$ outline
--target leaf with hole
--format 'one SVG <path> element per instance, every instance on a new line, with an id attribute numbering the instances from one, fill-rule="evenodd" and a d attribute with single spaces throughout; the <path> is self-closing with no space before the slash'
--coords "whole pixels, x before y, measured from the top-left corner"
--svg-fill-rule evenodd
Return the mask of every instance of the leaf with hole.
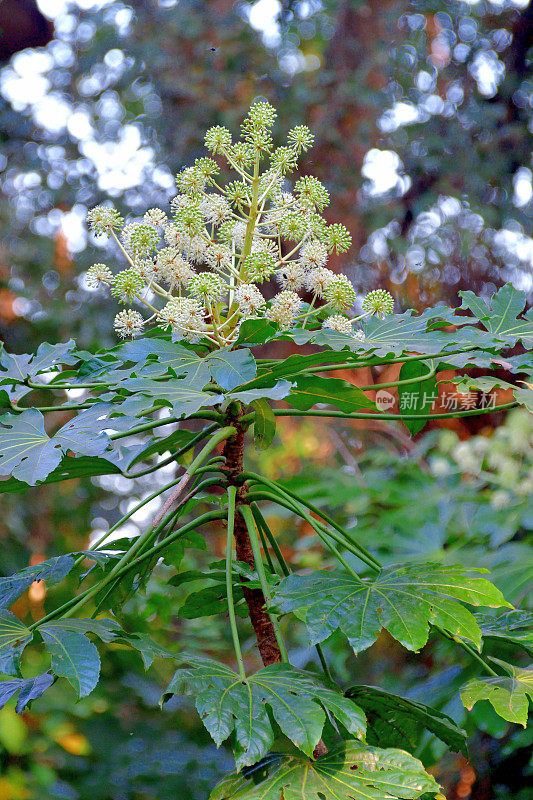
<path id="1" fill-rule="evenodd" d="M 445 800 L 434 778 L 425 771 L 422 763 L 406 752 L 394 749 L 380 749 L 353 742 L 348 742 L 330 750 L 327 754 L 314 760 L 300 756 L 270 756 L 256 766 L 223 779 L 210 795 L 210 800 L 284 800 L 388 800 L 424 798 L 438 800 Z"/>

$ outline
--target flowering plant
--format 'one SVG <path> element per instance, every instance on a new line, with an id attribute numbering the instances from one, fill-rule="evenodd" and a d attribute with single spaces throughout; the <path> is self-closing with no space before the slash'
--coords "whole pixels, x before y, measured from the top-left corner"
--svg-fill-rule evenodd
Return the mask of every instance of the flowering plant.
<path id="1" fill-rule="evenodd" d="M 340 798 L 442 798 L 437 783 L 413 754 L 426 730 L 455 750 L 465 750 L 465 734 L 452 719 L 433 708 L 371 687 L 341 687 L 333 676 L 327 651 L 331 635 L 358 654 L 372 645 L 383 628 L 409 650 L 419 651 L 432 635 L 451 641 L 464 655 L 469 670 L 461 696 L 467 708 L 486 698 L 505 719 L 524 724 L 533 680 L 515 648 L 512 664 L 492 658 L 475 608 L 507 609 L 511 606 L 480 570 L 448 562 L 406 563 L 387 566 L 329 513 L 283 485 L 249 469 L 244 458 L 252 430 L 257 449 L 270 446 L 281 416 L 400 421 L 415 435 L 429 419 L 478 415 L 523 404 L 532 409 L 531 315 L 523 316 L 525 296 L 505 285 L 489 302 L 464 291 L 460 309 L 440 307 L 417 314 L 393 314 L 392 296 L 380 289 L 365 296 L 359 316 L 347 316 L 358 296 L 351 281 L 326 267 L 329 253 L 346 251 L 351 239 L 342 224 L 328 224 L 320 214 L 327 205 L 328 192 L 312 175 L 299 178 L 288 192 L 287 178 L 313 137 L 304 125 L 289 132 L 287 145 L 275 148 L 270 130 L 276 113 L 267 103 L 254 103 L 242 126 L 243 140 L 234 144 L 229 131 L 215 126 L 205 137 L 214 158 L 202 158 L 178 175 L 179 194 L 171 203 L 172 218 L 155 209 L 125 227 L 117 210 L 101 205 L 88 214 L 94 233 L 111 235 L 129 264 L 116 274 L 100 263 L 86 273 L 89 284 L 109 287 L 115 299 L 130 306 L 116 315 L 115 331 L 128 342 L 95 353 L 77 350 L 74 342 L 41 346 L 35 355 L 0 354 L 0 468 L 2 492 L 12 492 L 85 475 L 121 475 L 133 493 L 146 475 L 157 485 L 84 552 L 61 555 L 0 580 L 0 668 L 9 678 L 0 683 L 0 705 L 17 694 L 20 711 L 59 678 L 66 678 L 83 697 L 98 681 L 100 660 L 91 636 L 139 649 L 147 666 L 157 657 L 173 660 L 178 668 L 163 695 L 190 694 L 215 743 L 229 742 L 239 771 L 214 788 L 212 799 L 314 800 Z M 218 662 L 201 650 L 165 649 L 141 631 L 124 630 L 123 605 L 139 596 L 161 560 L 175 571 L 168 585 L 181 587 L 199 579 L 216 584 L 197 591 L 177 613 L 186 619 L 219 613 L 227 615 L 233 652 Z M 325 571 L 293 572 L 263 514 L 265 503 L 307 522 L 323 547 Z M 18 618 L 9 608 L 36 579 L 53 585 L 90 559 L 95 567 L 80 575 L 81 591 L 34 622 Z M 476 366 L 482 377 L 459 376 L 457 389 L 486 394 L 497 388 L 508 392 L 508 402 L 436 414 L 432 406 L 442 370 Z M 207 526 L 225 533 L 225 557 L 201 573 L 183 568 L 185 549 L 196 547 Z M 398 380 L 359 387 L 328 374 L 341 370 L 381 366 L 401 363 Z M 110 544 L 110 538 L 137 510 L 159 497 L 165 498 L 153 520 L 137 538 Z M 290 663 L 294 627 L 305 628 L 320 668 L 299 669 Z M 51 668 L 41 675 L 24 677 L 23 651 L 30 643 L 45 644 Z M 491 616 L 489 630 L 516 647 L 509 614 Z M 258 670 L 255 649 L 242 650 L 243 610 L 252 626 L 263 667 Z M 217 158 L 222 158 L 239 173 L 239 180 L 221 185 Z M 20 405 L 34 391 L 52 393 L 50 406 Z M 382 411 L 373 399 L 386 389 L 400 412 Z M 492 372 L 502 364 L 522 382 L 511 385 Z M 274 357 L 278 340 L 292 342 L 292 356 Z M 182 465 L 183 473 L 164 484 L 164 467 Z M 273 357 L 256 358 L 254 348 L 268 343 Z M 61 402 L 72 388 L 83 394 L 79 403 Z M 281 289 L 270 300 L 266 288 L 273 279 Z M 69 412 L 69 421 L 57 427 L 62 412 Z M 155 325 L 147 336 L 138 337 L 148 323 Z M 43 414 L 55 412 L 49 424 Z"/>

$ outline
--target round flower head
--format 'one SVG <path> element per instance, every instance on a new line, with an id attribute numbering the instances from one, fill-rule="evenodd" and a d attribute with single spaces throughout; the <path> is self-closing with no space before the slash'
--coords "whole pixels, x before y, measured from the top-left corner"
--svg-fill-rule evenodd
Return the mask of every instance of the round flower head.
<path id="1" fill-rule="evenodd" d="M 244 316 L 249 317 L 255 315 L 265 304 L 265 299 L 254 284 L 248 284 L 242 283 L 235 292 L 235 298 L 239 306 L 240 311 Z"/>
<path id="2" fill-rule="evenodd" d="M 333 271 L 323 267 L 318 267 L 309 272 L 306 279 L 306 286 L 308 290 L 316 295 L 320 298 L 324 297 L 326 289 L 329 285 L 332 279 L 336 277 Z"/>
<path id="3" fill-rule="evenodd" d="M 278 254 L 278 248 L 275 242 L 269 239 L 254 237 L 251 248 L 251 253 L 267 253 L 271 255 L 276 258 Z"/>
<path id="4" fill-rule="evenodd" d="M 300 263 L 304 268 L 311 269 L 322 267 L 326 264 L 328 257 L 328 251 L 326 246 L 321 242 L 317 240 L 310 240 L 300 249 Z"/>
<path id="5" fill-rule="evenodd" d="M 144 214 L 143 221 L 144 223 L 153 227 L 163 227 L 167 224 L 168 220 L 167 216 L 161 209 L 155 208 L 151 208 Z"/>
<path id="6" fill-rule="evenodd" d="M 232 137 L 230 132 L 227 128 L 220 126 L 216 126 L 209 128 L 205 135 L 205 144 L 208 150 L 214 153 L 222 153 L 230 149 L 232 142 Z"/>
<path id="7" fill-rule="evenodd" d="M 217 175 L 220 171 L 219 164 L 218 166 L 217 162 L 210 158 L 204 157 L 195 160 L 195 168 L 209 180 L 213 176 Z"/>
<path id="8" fill-rule="evenodd" d="M 276 277 L 282 288 L 295 292 L 300 290 L 304 286 L 305 280 L 305 273 L 301 266 L 296 262 L 290 262 L 290 261 L 278 270 Z"/>
<path id="9" fill-rule="evenodd" d="M 324 294 L 325 298 L 332 306 L 336 310 L 342 310 L 347 309 L 352 306 L 355 300 L 356 294 L 353 286 L 349 279 L 344 274 L 340 274 L 333 277 L 325 289 Z"/>
<path id="10" fill-rule="evenodd" d="M 274 256 L 270 253 L 265 251 L 255 253 L 251 253 L 245 258 L 244 267 L 247 277 L 252 281 L 264 281 L 271 277 L 275 270 L 276 265 Z"/>
<path id="11" fill-rule="evenodd" d="M 142 332 L 144 325 L 144 321 L 142 317 L 138 312 L 131 309 L 120 311 L 116 316 L 114 322 L 114 329 L 121 338 L 125 338 L 129 336 L 133 337 Z"/>
<path id="12" fill-rule="evenodd" d="M 299 125 L 290 130 L 288 134 L 288 142 L 299 151 L 306 151 L 311 147 L 314 141 L 314 136 L 306 125 Z"/>
<path id="13" fill-rule="evenodd" d="M 252 104 L 250 108 L 246 119 L 243 124 L 243 128 L 253 127 L 260 128 L 267 128 L 272 127 L 277 116 L 277 112 L 273 106 L 267 102 L 259 101 Z"/>
<path id="14" fill-rule="evenodd" d="M 351 320 L 343 315 L 334 315 L 327 318 L 323 323 L 323 328 L 328 329 L 351 336 L 353 332 L 352 327 Z"/>
<path id="15" fill-rule="evenodd" d="M 364 299 L 362 305 L 363 311 L 381 315 L 392 314 L 394 307 L 394 301 L 392 295 L 386 290 L 379 289 L 370 292 Z"/>
<path id="16" fill-rule="evenodd" d="M 295 192 L 301 205 L 305 208 L 322 210 L 329 204 L 329 193 L 318 179 L 312 176 L 304 176 L 298 180 L 295 186 Z"/>
<path id="17" fill-rule="evenodd" d="M 184 207 L 191 204 L 191 199 L 188 195 L 184 194 L 179 194 L 172 198 L 170 203 L 170 207 L 172 214 L 176 214 Z"/>
<path id="18" fill-rule="evenodd" d="M 203 319 L 203 311 L 198 301 L 191 298 L 184 298 L 180 297 L 171 299 L 161 310 L 158 315 L 160 326 L 165 329 L 170 326 L 173 329 L 177 329 L 183 324 L 189 324 L 191 318 L 196 318 Z"/>
<path id="19" fill-rule="evenodd" d="M 319 240 L 327 244 L 327 233 L 328 227 L 326 222 L 323 217 L 316 213 L 307 213 L 306 215 L 307 233 L 309 237 Z"/>
<path id="20" fill-rule="evenodd" d="M 289 329 L 292 325 L 301 305 L 301 299 L 295 292 L 289 291 L 283 291 L 274 297 L 272 304 L 266 314 L 267 318 L 277 323 L 282 330 Z"/>
<path id="21" fill-rule="evenodd" d="M 204 222 L 203 215 L 199 207 L 193 204 L 180 208 L 175 217 L 175 224 L 178 229 L 189 236 L 194 236 L 200 233 L 204 228 Z"/>
<path id="22" fill-rule="evenodd" d="M 200 204 L 200 210 L 207 222 L 219 225 L 230 215 L 231 211 L 227 201 L 219 195 L 213 194 L 203 199 Z"/>
<path id="23" fill-rule="evenodd" d="M 212 272 L 203 272 L 192 277 L 189 284 L 189 290 L 194 297 L 210 302 L 219 302 L 226 293 L 226 288 L 219 275 Z"/>
<path id="24" fill-rule="evenodd" d="M 143 223 L 131 223 L 124 227 L 122 233 L 122 240 L 126 249 L 133 253 L 135 257 L 143 258 L 150 254 L 156 247 L 159 241 L 159 234 L 153 226 Z"/>
<path id="25" fill-rule="evenodd" d="M 97 235 L 109 234 L 113 230 L 117 230 L 121 228 L 123 223 L 122 217 L 115 208 L 101 205 L 91 209 L 87 214 L 87 221 L 92 231 Z"/>
<path id="26" fill-rule="evenodd" d="M 244 202 L 249 201 L 249 187 L 244 181 L 234 181 L 227 184 L 225 188 L 225 194 L 231 204 L 238 207 L 242 205 Z"/>
<path id="27" fill-rule="evenodd" d="M 113 276 L 111 271 L 105 264 L 97 263 L 90 267 L 87 272 L 85 278 L 87 285 L 92 288 L 100 288 L 105 285 L 110 286 L 113 280 Z"/>
<path id="28" fill-rule="evenodd" d="M 231 250 L 225 245 L 221 243 L 215 242 L 213 244 L 209 245 L 204 254 L 205 259 L 210 266 L 214 269 L 221 272 L 229 268 L 232 264 L 233 259 Z"/>
<path id="29" fill-rule="evenodd" d="M 135 260 L 134 270 L 143 280 L 145 283 L 149 283 L 156 277 L 155 272 L 154 261 L 148 259 Z"/>
<path id="30" fill-rule="evenodd" d="M 130 302 L 134 300 L 136 296 L 140 294 L 144 287 L 144 283 L 141 277 L 132 268 L 119 273 L 114 277 L 112 289 L 113 295 L 122 302 Z"/>
<path id="31" fill-rule="evenodd" d="M 195 273 L 189 263 L 185 260 L 177 249 L 169 247 L 159 251 L 155 266 L 160 270 L 161 277 L 169 283 L 172 288 L 179 286 L 187 287 L 191 278 Z"/>
<path id="32" fill-rule="evenodd" d="M 353 335 L 355 339 L 361 342 L 365 342 L 365 334 L 363 330 L 359 329 L 355 331 Z"/>
<path id="33" fill-rule="evenodd" d="M 272 154 L 272 162 L 273 166 L 277 167 L 282 174 L 286 174 L 296 168 L 297 164 L 297 155 L 293 148 L 287 147 L 277 147 Z"/>
<path id="34" fill-rule="evenodd" d="M 304 215 L 300 213 L 292 211 L 288 211 L 281 219 L 280 224 L 280 231 L 283 237 L 291 241 L 297 241 L 303 238 L 307 232 L 307 222 Z"/>
<path id="35" fill-rule="evenodd" d="M 231 149 L 230 154 L 233 161 L 240 169 L 245 169 L 253 164 L 254 158 L 254 153 L 252 148 L 247 143 L 239 142 L 234 145 Z"/>
<path id="36" fill-rule="evenodd" d="M 201 170 L 196 167 L 189 167 L 183 169 L 176 177 L 176 183 L 179 189 L 186 194 L 191 195 L 196 195 L 205 189 L 206 181 L 206 176 Z"/>
<path id="37" fill-rule="evenodd" d="M 342 253 L 348 250 L 352 241 L 351 236 L 345 226 L 339 223 L 335 223 L 328 226 L 326 233 L 328 248 L 331 252 Z"/>

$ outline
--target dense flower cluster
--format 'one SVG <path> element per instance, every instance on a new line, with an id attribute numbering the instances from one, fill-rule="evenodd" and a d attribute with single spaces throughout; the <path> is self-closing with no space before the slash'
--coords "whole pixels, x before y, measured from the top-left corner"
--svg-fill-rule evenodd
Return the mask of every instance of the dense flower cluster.
<path id="1" fill-rule="evenodd" d="M 120 303 L 135 304 L 139 310 L 128 309 L 117 314 L 114 328 L 120 336 L 135 336 L 150 322 L 171 330 L 175 337 L 193 341 L 203 338 L 221 347 L 234 343 L 242 321 L 262 315 L 286 331 L 295 325 L 326 328 L 361 339 L 362 333 L 352 324 L 371 313 L 390 313 L 394 301 L 386 291 L 371 292 L 363 302 L 363 315 L 352 319 L 345 315 L 353 305 L 357 295 L 349 278 L 326 267 L 330 254 L 346 252 L 351 244 L 350 234 L 342 224 L 328 224 L 321 214 L 329 202 L 329 192 L 315 176 L 300 176 L 289 192 L 288 175 L 296 168 L 299 155 L 311 147 L 314 134 L 303 124 L 289 131 L 286 146 L 274 147 L 271 130 L 276 117 L 275 109 L 266 102 L 255 102 L 241 126 L 242 139 L 234 143 L 230 131 L 218 125 L 207 131 L 204 144 L 214 157 L 200 158 L 177 175 L 178 195 L 170 202 L 171 217 L 157 207 L 146 211 L 142 220 L 125 224 L 116 209 L 102 205 L 88 212 L 88 221 L 95 234 L 113 235 L 129 265 L 115 276 L 105 264 L 96 264 L 87 272 L 87 284 L 93 288 L 108 287 Z M 219 178 L 221 158 L 238 173 L 238 179 L 224 184 Z M 273 280 L 278 284 L 278 293 L 269 301 L 261 284 Z M 139 313 L 143 305 L 148 312 L 146 319 Z M 311 303 L 305 303 L 300 295 L 307 293 Z"/>

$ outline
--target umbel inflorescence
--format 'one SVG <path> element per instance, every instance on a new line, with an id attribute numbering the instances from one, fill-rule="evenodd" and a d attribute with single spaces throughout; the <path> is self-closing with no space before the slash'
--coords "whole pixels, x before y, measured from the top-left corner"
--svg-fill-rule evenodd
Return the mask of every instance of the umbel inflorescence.
<path id="1" fill-rule="evenodd" d="M 120 337 L 135 336 L 150 322 L 172 331 L 173 337 L 196 341 L 204 339 L 217 346 L 230 346 L 237 337 L 241 321 L 264 316 L 285 331 L 295 325 L 327 328 L 360 338 L 364 335 L 354 324 L 367 315 L 391 313 L 394 301 L 389 293 L 379 289 L 364 298 L 362 315 L 351 319 L 346 315 L 356 299 L 355 289 L 345 274 L 335 274 L 327 265 L 330 254 L 345 252 L 351 244 L 350 234 L 342 224 L 328 224 L 321 213 L 329 203 L 329 192 L 313 175 L 297 178 L 289 192 L 288 175 L 296 168 L 299 155 L 311 147 L 314 134 L 304 125 L 289 130 L 286 146 L 274 147 L 271 131 L 277 113 L 266 101 L 253 103 L 242 125 L 242 138 L 234 143 L 230 131 L 218 125 L 206 131 L 205 147 L 239 175 L 237 180 L 221 181 L 219 163 L 212 157 L 201 158 L 176 176 L 179 193 L 171 202 L 170 217 L 160 209 L 150 209 L 141 221 L 124 225 L 121 215 L 113 207 L 99 206 L 89 212 L 88 221 L 95 234 L 113 236 L 129 265 L 115 275 L 105 264 L 95 264 L 87 272 L 87 282 L 92 286 L 108 287 L 119 302 L 131 306 L 116 315 L 115 328 Z M 267 301 L 263 285 L 275 279 L 280 291 Z M 303 301 L 303 295 L 311 298 L 310 304 Z"/>

